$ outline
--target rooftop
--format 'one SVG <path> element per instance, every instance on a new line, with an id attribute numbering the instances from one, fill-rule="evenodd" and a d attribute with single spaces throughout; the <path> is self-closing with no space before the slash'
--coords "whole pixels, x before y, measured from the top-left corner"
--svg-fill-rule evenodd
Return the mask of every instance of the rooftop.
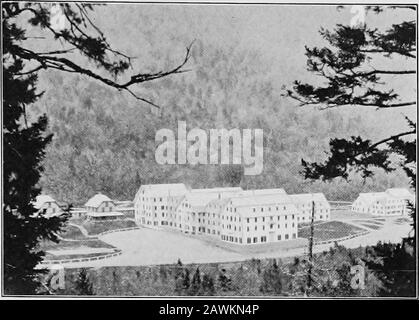
<path id="1" fill-rule="evenodd" d="M 326 198 L 323 193 L 307 193 L 305 194 L 294 194 L 290 195 L 291 199 L 295 202 L 307 202 L 311 201 L 322 202 L 328 202 Z"/>
<path id="2" fill-rule="evenodd" d="M 182 183 L 176 183 L 172 184 L 154 184 L 142 185 L 139 190 L 143 189 L 146 193 L 147 191 L 147 195 L 164 196 L 176 196 L 186 194 L 187 190 L 186 186 Z"/>
<path id="3" fill-rule="evenodd" d="M 266 194 L 248 196 L 234 197 L 230 199 L 233 206 L 238 207 L 261 206 L 265 205 L 286 204 L 293 204 L 293 202 L 289 195 L 285 194 L 278 193 L 278 194 Z"/>
<path id="4" fill-rule="evenodd" d="M 95 208 L 99 207 L 102 203 L 106 201 L 110 201 L 113 202 L 110 198 L 100 193 L 98 194 L 97 194 L 91 198 L 86 202 L 85 207 L 95 207 Z"/>
<path id="5" fill-rule="evenodd" d="M 38 197 L 37 195 L 35 202 L 33 204 L 36 209 L 40 209 L 45 203 L 54 202 L 56 202 L 51 196 L 47 195 L 39 195 Z"/>

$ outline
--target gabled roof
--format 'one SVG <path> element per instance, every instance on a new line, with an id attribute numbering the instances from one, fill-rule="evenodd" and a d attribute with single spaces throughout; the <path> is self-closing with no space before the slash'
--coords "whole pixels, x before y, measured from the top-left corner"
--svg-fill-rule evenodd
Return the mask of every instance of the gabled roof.
<path id="1" fill-rule="evenodd" d="M 318 202 L 328 202 L 326 198 L 323 193 L 307 193 L 305 194 L 294 194 L 290 195 L 291 199 L 296 203 L 305 203 L 313 201 Z"/>
<path id="2" fill-rule="evenodd" d="M 200 189 L 193 189 L 188 193 L 186 194 L 184 199 L 193 207 L 197 207 L 202 208 L 208 205 L 210 201 L 225 199 L 229 198 L 243 191 L 240 187 L 236 188 L 222 188 Z"/>
<path id="3" fill-rule="evenodd" d="M 200 192 L 198 193 L 190 193 L 185 196 L 184 201 L 186 201 L 193 207 L 205 207 L 209 202 L 213 200 L 218 199 L 218 194 L 216 193 L 210 193 L 212 192 L 206 193 Z"/>
<path id="4" fill-rule="evenodd" d="M 358 199 L 357 197 L 356 201 L 361 201 L 367 203 L 365 204 L 370 204 L 373 202 L 385 202 L 389 200 L 412 199 L 414 199 L 414 195 L 413 195 L 406 189 L 398 188 L 394 188 L 392 189 L 388 189 L 384 192 L 361 193 L 360 193 Z"/>
<path id="5" fill-rule="evenodd" d="M 386 190 L 386 193 L 398 198 L 406 199 L 410 199 L 414 197 L 407 189 L 401 188 L 391 188 Z"/>
<path id="6" fill-rule="evenodd" d="M 100 193 L 98 194 L 97 194 L 91 198 L 86 202 L 85 207 L 94 207 L 96 208 L 100 206 L 103 202 L 108 201 L 112 202 L 113 204 L 113 200 L 112 200 L 108 197 L 107 196 Z"/>
<path id="7" fill-rule="evenodd" d="M 155 184 L 143 185 L 141 186 L 139 191 L 144 190 L 148 197 L 149 196 L 153 196 L 157 197 L 162 196 L 164 197 L 169 196 L 177 196 L 185 194 L 187 190 L 186 186 L 182 183 L 177 183 L 173 184 Z"/>
<path id="8" fill-rule="evenodd" d="M 40 209 L 45 203 L 54 202 L 56 202 L 51 196 L 47 195 L 39 195 L 38 197 L 37 195 L 35 202 L 33 204 L 36 209 Z"/>
<path id="9" fill-rule="evenodd" d="M 280 195 L 286 195 L 286 193 L 284 189 L 280 188 L 277 188 L 273 189 L 257 189 L 243 190 L 227 196 L 221 199 L 218 199 L 212 200 L 207 204 L 210 205 L 215 205 L 221 207 L 221 208 L 227 205 L 231 199 L 236 198 L 247 198 L 256 196 L 270 196 L 268 195 L 274 196 L 279 194 Z"/>
<path id="10" fill-rule="evenodd" d="M 232 193 L 241 192 L 244 190 L 240 187 L 219 187 L 221 188 L 217 188 L 199 189 L 191 189 L 190 193 Z"/>
<path id="11" fill-rule="evenodd" d="M 381 199 L 383 199 L 386 197 L 386 193 L 384 192 L 377 192 L 373 193 L 360 193 L 358 197 L 355 201 L 361 201 L 367 204 L 369 204 L 373 202 L 378 201 Z"/>
<path id="12" fill-rule="evenodd" d="M 230 200 L 234 207 L 243 207 L 268 205 L 283 204 L 293 204 L 291 198 L 286 194 L 281 194 L 277 194 L 261 195 L 257 195 L 238 197 L 232 197 Z"/>
<path id="13" fill-rule="evenodd" d="M 255 189 L 243 190 L 242 194 L 243 196 L 254 195 L 261 195 L 280 194 L 286 194 L 286 191 L 282 188 L 272 188 L 270 189 Z"/>

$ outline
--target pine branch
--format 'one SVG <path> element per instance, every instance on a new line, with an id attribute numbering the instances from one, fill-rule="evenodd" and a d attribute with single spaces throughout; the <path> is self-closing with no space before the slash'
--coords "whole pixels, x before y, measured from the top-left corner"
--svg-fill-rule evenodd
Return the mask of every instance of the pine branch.
<path id="1" fill-rule="evenodd" d="M 183 61 L 175 67 L 167 71 L 162 71 L 155 73 L 142 74 L 140 73 L 131 76 L 130 80 L 124 83 L 119 83 L 108 78 L 103 77 L 89 69 L 84 68 L 66 58 L 47 55 L 40 55 L 28 49 L 13 45 L 10 51 L 23 59 L 30 60 L 36 60 L 43 66 L 62 71 L 82 74 L 98 80 L 107 85 L 115 88 L 119 90 L 123 90 L 127 91 L 137 99 L 147 103 L 158 108 L 159 106 L 144 98 L 135 95 L 130 88 L 133 85 L 162 78 L 170 75 L 183 73 L 188 71 L 182 69 L 183 67 L 188 61 L 190 57 L 191 47 L 193 43 L 191 43 L 186 49 L 186 54 Z"/>

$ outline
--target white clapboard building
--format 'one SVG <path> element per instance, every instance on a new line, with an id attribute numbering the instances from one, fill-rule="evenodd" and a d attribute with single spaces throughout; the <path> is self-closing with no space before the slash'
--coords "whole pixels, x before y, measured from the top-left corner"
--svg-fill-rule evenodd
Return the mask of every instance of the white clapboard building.
<path id="1" fill-rule="evenodd" d="M 182 198 L 175 211 L 175 216 L 174 227 L 175 227 L 185 233 L 198 234 L 209 234 L 216 233 L 215 222 L 215 216 L 207 211 L 207 207 L 210 202 L 214 200 L 222 200 L 233 196 L 243 191 L 240 187 L 228 187 L 226 188 L 194 189 L 192 189 Z"/>
<path id="2" fill-rule="evenodd" d="M 175 218 L 174 211 L 182 198 L 188 191 L 185 185 L 181 183 L 175 184 L 156 184 L 142 185 L 139 189 L 135 196 L 134 201 L 135 219 L 137 224 L 150 227 L 154 227 L 169 226 L 171 221 L 172 225 Z"/>
<path id="3" fill-rule="evenodd" d="M 399 216 L 406 215 L 408 212 L 407 207 L 408 201 L 415 202 L 415 197 L 407 189 L 399 188 L 391 188 L 384 192 L 364 193 L 360 193 L 357 199 L 353 203 L 351 207 L 352 212 L 370 214 L 377 216 Z"/>
<path id="4" fill-rule="evenodd" d="M 63 211 L 56 201 L 55 199 L 48 195 L 41 195 L 37 196 L 34 203 L 33 204 L 34 208 L 38 211 L 34 214 L 37 215 L 41 212 L 44 212 L 44 217 L 48 217 L 47 218 L 55 216 L 60 215 L 64 212 Z"/>
<path id="5" fill-rule="evenodd" d="M 189 189 L 183 184 L 142 185 L 134 198 L 135 220 L 138 225 L 156 228 L 167 228 L 189 234 L 211 236 L 223 241 L 239 244 L 256 244 L 297 239 L 298 221 L 310 221 L 306 216 L 311 216 L 311 203 L 314 199 L 316 206 L 315 211 L 317 220 L 330 220 L 330 206 L 323 194 L 289 196 L 282 188 L 270 189 L 246 190 L 238 188 Z"/>
<path id="6" fill-rule="evenodd" d="M 102 220 L 114 220 L 123 217 L 123 213 L 115 211 L 116 207 L 114 201 L 102 193 L 98 193 L 92 197 L 87 201 L 85 205 L 86 211 L 86 215 L 89 220 L 99 221 Z"/>
<path id="7" fill-rule="evenodd" d="M 299 213 L 292 200 L 287 194 L 276 193 L 264 195 L 264 194 L 230 198 L 226 203 L 221 212 L 220 223 L 220 239 L 224 241 L 240 244 L 252 244 L 283 241 L 297 238 L 298 229 L 297 217 Z"/>
<path id="8" fill-rule="evenodd" d="M 294 194 L 290 195 L 291 198 L 296 207 L 299 212 L 298 223 L 309 223 L 311 220 L 313 208 L 313 201 L 314 203 L 314 221 L 325 221 L 330 220 L 330 212 L 331 208 L 329 203 L 323 193 L 308 193 L 306 194 Z"/>

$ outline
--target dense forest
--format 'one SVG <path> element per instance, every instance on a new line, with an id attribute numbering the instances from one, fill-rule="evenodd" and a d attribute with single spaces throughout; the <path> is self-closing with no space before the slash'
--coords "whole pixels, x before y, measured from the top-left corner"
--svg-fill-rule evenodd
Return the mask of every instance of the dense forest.
<path id="1" fill-rule="evenodd" d="M 278 67 L 272 68 L 273 63 L 288 69 L 295 60 L 292 56 L 289 61 L 274 61 L 262 53 L 263 49 L 243 44 L 243 40 L 216 36 L 218 31 L 209 29 L 211 24 L 199 23 L 208 19 L 188 10 L 169 19 L 159 16 L 159 10 L 138 8 L 129 12 L 122 10 L 113 16 L 109 14 L 112 8 L 100 9 L 97 19 L 116 46 L 122 47 L 128 55 L 140 54 L 134 63 L 165 68 L 175 64 L 182 56 L 182 50 L 193 41 L 191 58 L 187 66 L 189 72 L 145 84 L 142 89 L 150 99 L 161 107 L 156 108 L 140 102 L 128 94 L 110 89 L 84 77 L 45 71 L 40 78 L 41 87 L 49 89 L 30 111 L 33 115 L 48 114 L 50 132 L 54 134 L 52 142 L 47 149 L 44 173 L 41 182 L 43 191 L 64 202 L 80 205 L 99 190 L 115 199 L 132 199 L 141 184 L 154 183 L 184 182 L 195 188 L 222 186 L 240 186 L 247 188 L 281 187 L 290 193 L 321 191 L 332 200 L 353 200 L 359 192 L 384 189 L 395 186 L 406 187 L 409 183 L 403 172 L 397 170 L 390 174 L 379 172 L 372 179 L 364 181 L 354 173 L 349 182 L 338 179 L 330 183 L 306 181 L 301 175 L 301 159 L 318 160 L 324 159 L 330 138 L 360 135 L 376 140 L 390 132 L 386 125 L 392 120 L 392 130 L 404 125 L 403 113 L 399 111 L 353 110 L 320 110 L 310 107 L 299 108 L 291 99 L 283 97 L 281 87 L 289 84 L 290 79 L 277 72 Z M 214 128 L 260 128 L 264 130 L 264 170 L 260 176 L 245 176 L 241 167 L 237 165 L 158 165 L 154 158 L 156 130 L 164 128 L 176 129 L 178 120 L 186 121 L 188 129 L 196 127 L 206 130 Z M 111 26 L 122 17 L 136 28 L 118 30 Z M 301 71 L 301 66 L 295 66 L 295 72 Z M 122 40 L 121 32 L 126 33 Z M 212 25 L 221 25 L 220 21 Z"/>

